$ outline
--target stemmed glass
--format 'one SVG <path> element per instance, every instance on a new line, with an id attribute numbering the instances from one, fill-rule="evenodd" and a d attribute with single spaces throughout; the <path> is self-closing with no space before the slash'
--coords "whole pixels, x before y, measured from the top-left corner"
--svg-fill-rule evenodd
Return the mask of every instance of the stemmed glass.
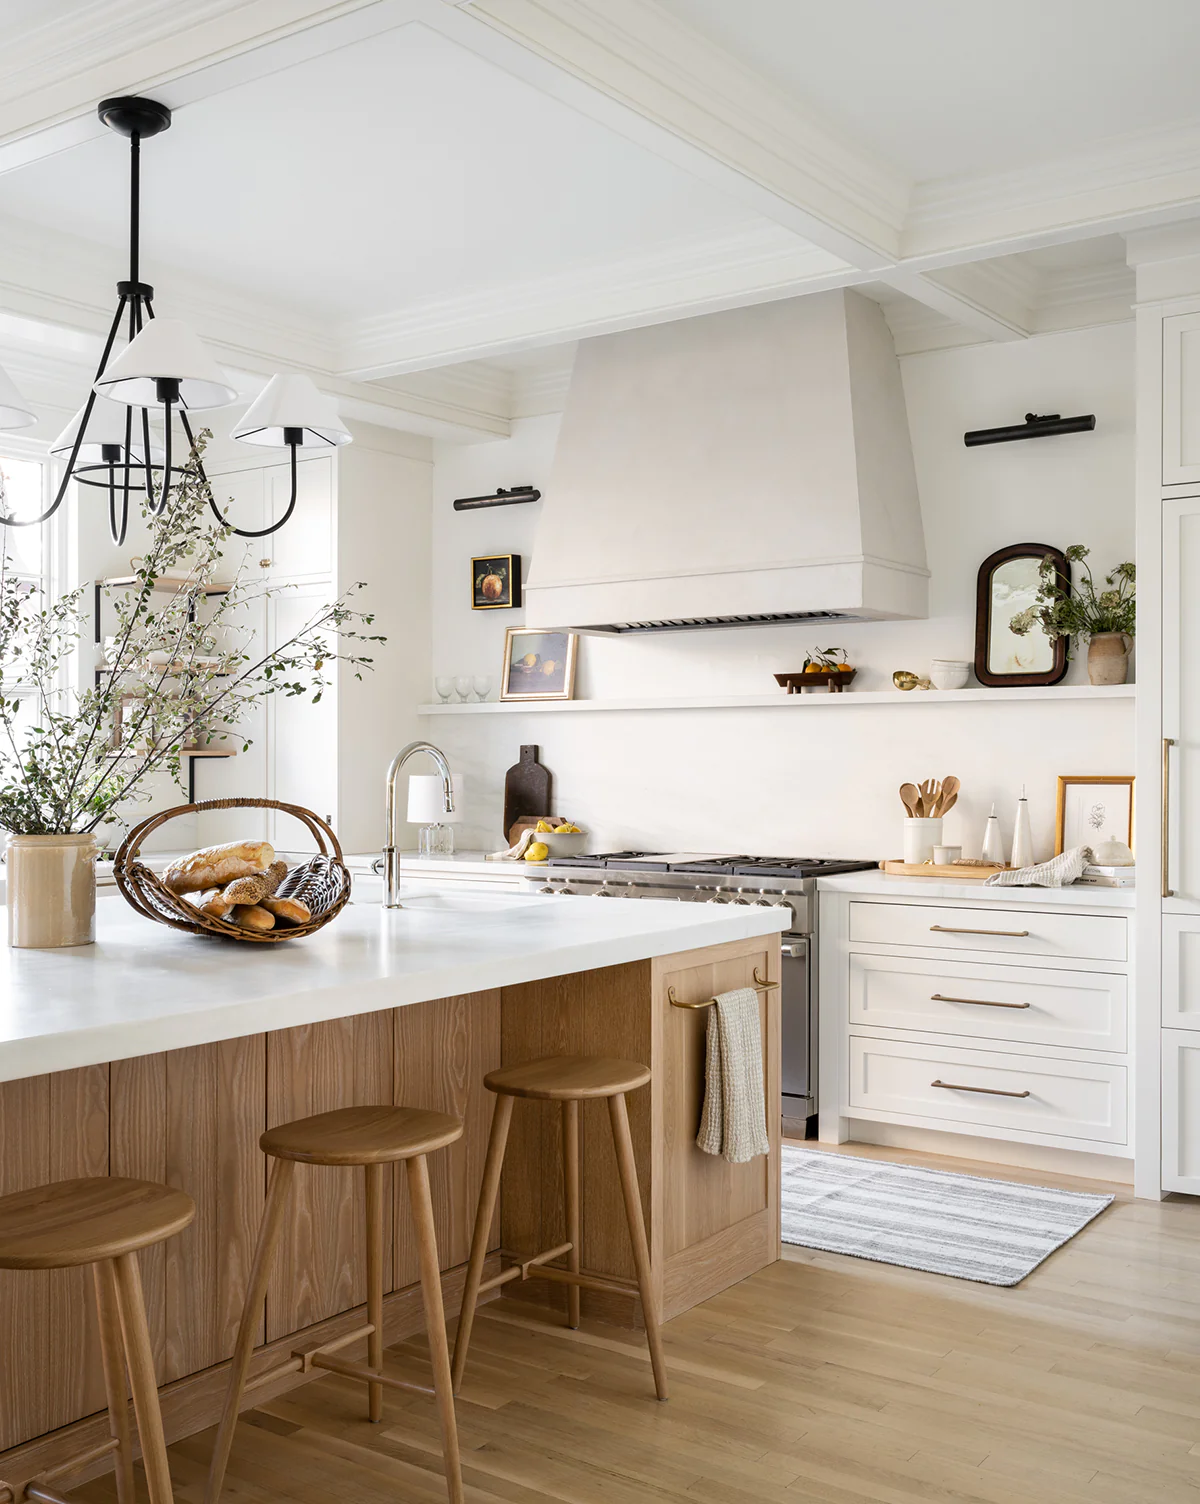
<path id="1" fill-rule="evenodd" d="M 473 677 L 473 687 L 478 701 L 482 702 L 486 700 L 491 691 L 492 685 L 492 677 L 485 675 L 478 675 Z"/>
<path id="2" fill-rule="evenodd" d="M 454 685 L 460 702 L 468 702 L 472 688 L 472 676 L 466 675 L 460 675 L 455 678 Z"/>
<path id="3" fill-rule="evenodd" d="M 442 703 L 449 703 L 454 685 L 452 678 L 448 676 L 436 676 L 435 681 L 435 689 Z"/>

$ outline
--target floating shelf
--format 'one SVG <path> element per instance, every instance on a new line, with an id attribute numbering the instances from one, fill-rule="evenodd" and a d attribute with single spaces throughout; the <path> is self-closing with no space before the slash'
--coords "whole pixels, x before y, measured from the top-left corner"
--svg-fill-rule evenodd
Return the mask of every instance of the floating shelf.
<path id="1" fill-rule="evenodd" d="M 774 709 L 797 713 L 809 710 L 849 711 L 857 706 L 902 704 L 914 706 L 991 704 L 1003 701 L 1079 702 L 1134 699 L 1136 684 L 1119 686 L 1063 685 L 1048 687 L 976 688 L 948 691 L 890 690 L 831 693 L 824 689 L 790 695 L 783 691 L 753 696 L 697 696 L 674 698 L 507 702 L 491 701 L 423 704 L 418 707 L 419 716 L 456 715 L 735 709 Z"/>
<path id="2" fill-rule="evenodd" d="M 157 577 L 150 586 L 151 590 L 160 593 L 177 594 L 188 587 L 190 581 L 161 577 Z M 131 587 L 139 583 L 137 575 L 128 575 L 117 577 L 108 577 L 95 581 L 97 589 L 106 587 L 117 588 Z M 232 588 L 232 583 L 220 583 L 214 582 L 199 592 L 206 596 L 215 596 L 227 594 Z"/>

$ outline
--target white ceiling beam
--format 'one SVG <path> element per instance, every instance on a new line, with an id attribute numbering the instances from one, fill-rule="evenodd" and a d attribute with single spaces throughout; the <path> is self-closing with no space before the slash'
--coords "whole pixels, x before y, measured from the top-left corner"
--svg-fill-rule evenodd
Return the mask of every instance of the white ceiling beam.
<path id="1" fill-rule="evenodd" d="M 793 98 L 648 0 L 431 0 L 425 19 L 444 35 L 787 228 L 859 270 L 875 270 L 896 260 L 911 183 L 893 165 L 846 139 L 800 107 Z"/>
<path id="2" fill-rule="evenodd" d="M 590 336 L 842 286 L 866 275 L 850 273 L 838 258 L 799 242 L 787 231 L 767 224 L 724 236 L 678 242 L 648 254 L 600 267 L 408 306 L 387 315 L 362 320 L 343 331 L 338 370 L 355 380 L 372 380 L 467 360 L 486 359 Z"/>

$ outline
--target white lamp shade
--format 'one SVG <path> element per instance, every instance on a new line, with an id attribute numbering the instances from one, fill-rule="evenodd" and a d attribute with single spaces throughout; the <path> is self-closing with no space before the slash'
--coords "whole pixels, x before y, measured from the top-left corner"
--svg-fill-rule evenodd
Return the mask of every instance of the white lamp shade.
<path id="1" fill-rule="evenodd" d="M 285 429 L 299 430 L 301 437 L 297 448 L 323 448 L 351 443 L 352 437 L 342 423 L 333 399 L 320 392 L 309 376 L 297 373 L 279 373 L 273 376 L 233 430 L 232 437 L 243 442 L 270 447 L 287 447 Z"/>
<path id="2" fill-rule="evenodd" d="M 77 456 L 76 464 L 106 464 L 101 447 L 115 444 L 121 451 L 120 463 L 124 461 L 124 449 L 128 406 L 97 394 L 87 423 L 84 438 Z M 52 456 L 69 459 L 86 409 L 82 407 L 51 445 L 49 451 Z M 140 416 L 135 414 L 131 434 L 130 463 L 139 465 L 144 464 L 143 436 Z M 161 464 L 166 455 L 151 432 L 151 463 Z"/>
<path id="3" fill-rule="evenodd" d="M 20 395 L 15 385 L 4 370 L 0 367 L 0 430 L 15 430 L 31 426 L 37 422 L 36 415 Z"/>
<path id="4" fill-rule="evenodd" d="M 124 350 L 111 361 L 95 385 L 96 391 L 121 403 L 145 407 L 160 405 L 156 385 L 157 379 L 170 378 L 180 382 L 180 405 L 188 409 L 203 409 L 225 406 L 237 400 L 237 392 L 194 332 L 181 320 L 166 318 L 151 319 Z"/>
<path id="5" fill-rule="evenodd" d="M 455 808 L 453 812 L 447 813 L 444 808 L 441 776 L 436 774 L 417 774 L 409 776 L 407 819 L 409 823 L 422 825 L 458 823 L 461 819 L 461 798 L 463 783 L 462 775 L 453 772 L 451 776 Z"/>

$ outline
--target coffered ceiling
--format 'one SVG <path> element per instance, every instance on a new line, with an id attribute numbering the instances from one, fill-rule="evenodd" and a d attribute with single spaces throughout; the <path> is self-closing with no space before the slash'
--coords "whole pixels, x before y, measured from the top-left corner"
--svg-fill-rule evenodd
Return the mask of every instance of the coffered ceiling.
<path id="1" fill-rule="evenodd" d="M 1011 338 L 1127 315 L 1132 283 L 1122 255 L 1127 232 L 1200 216 L 1200 114 L 1192 85 L 1200 60 L 1200 10 L 1192 0 L 905 0 L 490 0 L 191 0 L 0 0 L 0 348 L 34 362 L 69 346 L 88 358 L 123 267 L 126 152 L 95 120 L 95 101 L 111 93 L 146 91 L 176 109 L 173 130 L 145 147 L 145 263 L 161 307 L 191 319 L 250 391 L 266 369 L 310 369 L 353 413 L 420 430 L 486 438 L 505 431 L 535 352 L 608 330 L 840 285 L 858 285 L 885 304 L 901 347 Z M 562 371 L 561 353 L 540 368 Z"/>

